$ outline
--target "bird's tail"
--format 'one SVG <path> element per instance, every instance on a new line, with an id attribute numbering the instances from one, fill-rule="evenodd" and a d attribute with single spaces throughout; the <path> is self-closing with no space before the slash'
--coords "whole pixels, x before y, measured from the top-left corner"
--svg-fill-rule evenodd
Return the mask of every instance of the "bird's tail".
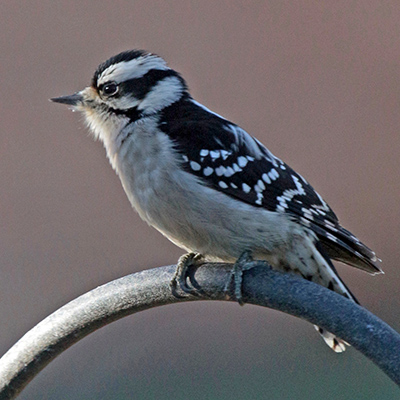
<path id="1" fill-rule="evenodd" d="M 322 266 L 319 271 L 319 280 L 312 280 L 318 283 L 358 304 L 358 301 L 340 278 L 332 262 L 329 257 L 325 252 L 319 241 L 315 242 L 315 249 L 320 262 Z M 328 346 L 337 353 L 343 352 L 349 344 L 323 328 L 316 326 L 314 327 L 320 334 Z"/>

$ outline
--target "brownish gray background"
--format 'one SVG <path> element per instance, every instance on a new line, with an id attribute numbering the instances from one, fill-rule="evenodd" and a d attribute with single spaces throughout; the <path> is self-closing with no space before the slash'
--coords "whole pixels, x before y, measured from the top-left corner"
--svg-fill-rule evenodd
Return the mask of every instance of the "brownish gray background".
<path id="1" fill-rule="evenodd" d="M 195 98 L 248 130 L 310 181 L 338 213 L 343 224 L 377 251 L 387 275 L 373 277 L 348 267 L 339 270 L 362 304 L 399 330 L 400 282 L 398 253 L 400 246 L 399 178 L 400 164 L 400 4 L 399 0 L 319 1 L 156 1 L 36 1 L 0 2 L 0 189 L 0 264 L 0 346 L 1 354 L 38 321 L 63 304 L 98 285 L 131 272 L 175 262 L 182 252 L 143 223 L 131 209 L 116 176 L 109 166 L 100 143 L 93 143 L 79 116 L 46 100 L 51 97 L 69 94 L 89 84 L 93 71 L 101 61 L 122 50 L 141 47 L 164 56 L 188 81 Z M 206 302 L 171 306 L 149 311 L 112 324 L 82 341 L 49 365 L 25 390 L 20 399 L 188 399 L 393 399 L 399 395 L 391 381 L 353 348 L 338 356 L 328 349 L 309 324 L 286 315 L 252 306 Z"/>

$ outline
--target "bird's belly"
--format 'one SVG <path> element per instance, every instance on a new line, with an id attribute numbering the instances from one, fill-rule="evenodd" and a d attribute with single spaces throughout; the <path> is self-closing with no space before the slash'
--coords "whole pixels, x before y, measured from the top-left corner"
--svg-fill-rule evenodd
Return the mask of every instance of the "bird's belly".
<path id="1" fill-rule="evenodd" d="M 163 175 L 159 170 L 159 174 L 153 173 L 154 182 L 150 176 L 127 180 L 122 177 L 123 185 L 131 203 L 143 220 L 158 230 L 176 245 L 188 251 L 198 252 L 211 258 L 227 261 L 235 261 L 246 249 L 256 253 L 258 257 L 270 260 L 282 245 L 288 242 L 289 225 L 293 223 L 285 215 L 273 212 L 241 202 L 213 189 L 203 186 L 201 192 L 195 190 L 199 185 L 197 178 L 185 172 L 181 171 L 175 174 L 184 176 Z"/>
<path id="2" fill-rule="evenodd" d="M 179 156 L 170 149 L 166 150 L 168 143 L 164 141 L 163 136 L 156 133 L 151 136 L 137 132 L 118 155 L 116 169 L 128 198 L 143 220 L 158 230 L 178 246 L 188 251 L 194 251 L 210 257 L 228 261 L 236 260 L 246 249 L 263 258 L 273 258 L 279 253 L 284 253 L 286 244 L 290 243 L 290 234 L 297 229 L 297 225 L 290 221 L 286 214 L 274 212 L 242 202 L 206 185 L 196 176 L 181 169 Z"/>

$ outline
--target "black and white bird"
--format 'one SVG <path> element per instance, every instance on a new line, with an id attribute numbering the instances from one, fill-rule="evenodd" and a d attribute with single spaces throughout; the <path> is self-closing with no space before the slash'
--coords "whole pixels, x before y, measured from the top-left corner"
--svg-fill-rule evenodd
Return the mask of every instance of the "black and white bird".
<path id="1" fill-rule="evenodd" d="M 245 255 L 267 261 L 274 269 L 297 274 L 306 279 L 324 286 L 356 302 L 355 298 L 340 279 L 330 259 L 337 260 L 373 274 L 381 272 L 376 254 L 340 225 L 334 212 L 306 180 L 269 151 L 265 146 L 237 125 L 204 107 L 192 98 L 184 79 L 159 56 L 139 50 L 121 52 L 100 65 L 95 72 L 90 86 L 72 95 L 52 99 L 52 101 L 69 105 L 84 114 L 88 125 L 95 137 L 103 142 L 109 161 L 119 177 L 131 203 L 142 219 L 190 254 L 181 258 L 175 279 L 183 290 L 190 292 L 191 288 L 186 284 L 186 266 L 197 259 L 195 253 L 214 260 L 234 262 Z M 345 342 L 321 328 L 317 328 L 329 346 L 338 353 L 345 349 Z"/>

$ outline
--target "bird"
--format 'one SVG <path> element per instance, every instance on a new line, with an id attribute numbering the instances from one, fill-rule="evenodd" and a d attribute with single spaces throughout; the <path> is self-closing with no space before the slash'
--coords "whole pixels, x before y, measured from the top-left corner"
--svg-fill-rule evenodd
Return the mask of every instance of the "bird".
<path id="1" fill-rule="evenodd" d="M 357 300 L 338 275 L 332 260 L 336 260 L 373 274 L 382 273 L 380 262 L 375 253 L 350 232 L 341 226 L 335 213 L 326 202 L 303 177 L 274 155 L 258 140 L 236 124 L 207 108 L 192 97 L 187 84 L 182 75 L 170 67 L 163 58 L 153 53 L 136 49 L 122 52 L 101 63 L 95 71 L 90 85 L 74 94 L 50 99 L 82 113 L 87 124 L 95 139 L 103 142 L 108 160 L 120 179 L 129 201 L 141 218 L 178 246 L 188 252 L 179 259 L 170 288 L 180 287 L 184 292 L 193 293 L 195 289 L 186 283 L 189 267 L 205 259 L 232 263 L 236 297 L 241 305 L 241 276 L 249 260 L 264 260 L 274 269 L 295 275 L 323 286 L 359 304 Z M 328 345 L 337 353 L 345 350 L 346 342 L 322 328 L 315 327 Z"/>

